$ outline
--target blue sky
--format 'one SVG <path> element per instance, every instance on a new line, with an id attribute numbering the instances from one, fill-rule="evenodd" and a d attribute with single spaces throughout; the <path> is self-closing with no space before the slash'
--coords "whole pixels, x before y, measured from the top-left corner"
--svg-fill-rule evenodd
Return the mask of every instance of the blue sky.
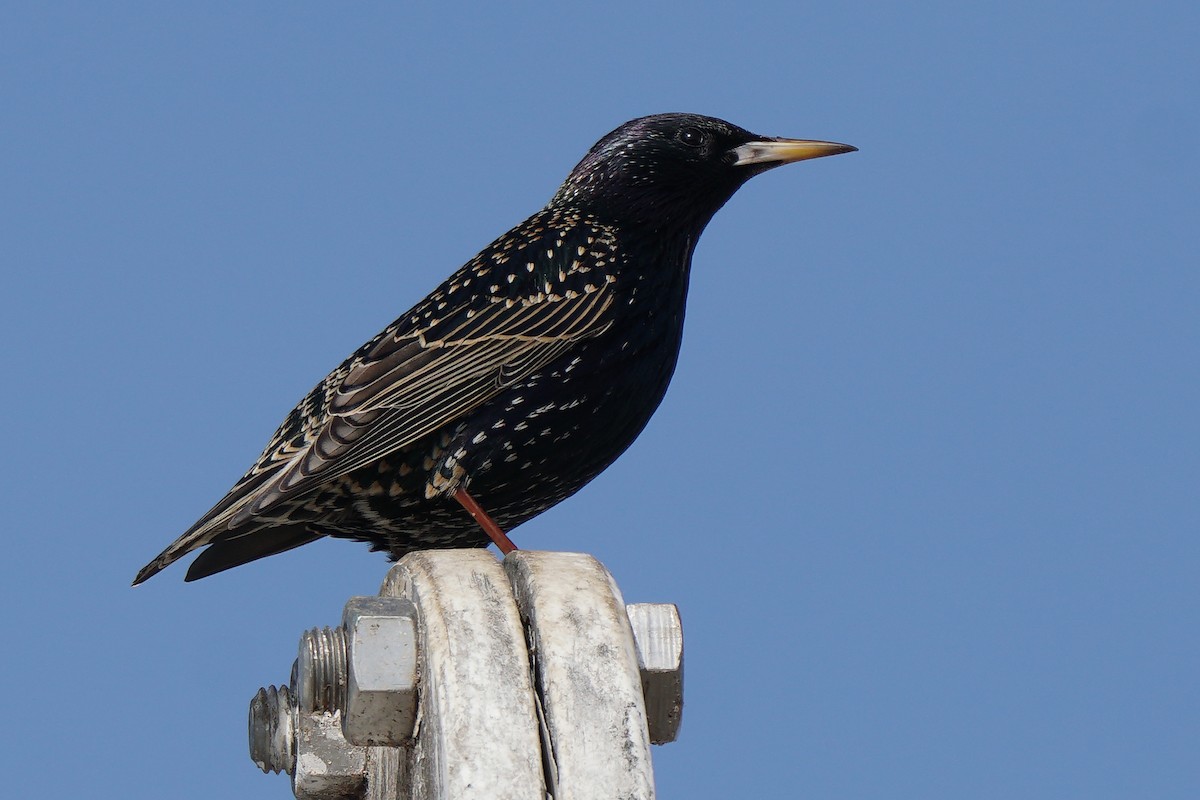
<path id="1" fill-rule="evenodd" d="M 5 789 L 11 796 L 288 797 L 286 780 L 261 775 L 246 756 L 245 706 L 259 685 L 285 680 L 302 630 L 336 621 L 347 596 L 376 592 L 387 563 L 358 544 L 328 541 L 188 586 L 178 566 L 133 591 L 132 574 L 212 504 L 238 477 L 292 404 L 334 365 L 491 240 L 543 204 L 586 148 L 621 121 L 648 113 L 685 110 L 720 116 L 763 134 L 849 141 L 861 152 L 783 168 L 750 182 L 714 220 L 697 249 L 684 348 L 672 389 L 642 438 L 582 494 L 514 532 L 522 547 L 590 551 L 610 567 L 629 601 L 676 601 L 687 629 L 686 709 L 681 741 L 655 751 L 660 797 L 1189 798 L 1200 796 L 1200 613 L 1198 227 L 1200 199 L 1200 13 L 1189 3 L 615 3 L 595 8 L 530 3 L 482 10 L 393 4 L 10 4 L 0 11 L 0 146 L 5 546 L 0 585 L 9 637 L 0 675 L 9 691 Z"/>

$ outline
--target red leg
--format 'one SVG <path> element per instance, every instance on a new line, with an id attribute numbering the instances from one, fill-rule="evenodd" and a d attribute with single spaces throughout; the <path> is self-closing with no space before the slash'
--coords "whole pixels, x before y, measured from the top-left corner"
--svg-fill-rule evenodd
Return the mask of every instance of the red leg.
<path id="1" fill-rule="evenodd" d="M 506 555 L 518 549 L 501 528 L 478 504 L 463 488 L 458 488 L 450 495 L 461 504 L 497 546 L 502 553 Z"/>

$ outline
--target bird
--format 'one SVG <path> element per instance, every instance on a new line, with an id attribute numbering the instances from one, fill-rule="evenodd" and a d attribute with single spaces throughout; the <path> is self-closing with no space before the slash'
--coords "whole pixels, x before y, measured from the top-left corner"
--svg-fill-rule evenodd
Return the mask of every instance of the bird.
<path id="1" fill-rule="evenodd" d="M 543 208 L 501 236 L 334 369 L 289 413 L 255 462 L 217 504 L 136 574 L 135 586 L 200 547 L 184 579 L 189 582 L 329 536 L 365 542 L 394 560 L 413 550 L 497 546 L 504 554 L 517 548 L 505 533 L 574 494 L 616 460 L 638 436 L 664 397 L 680 351 L 691 262 L 699 236 L 714 215 L 748 179 L 780 165 L 857 150 L 839 142 L 759 136 L 724 120 L 696 114 L 668 113 L 635 118 L 602 137 L 584 156 Z"/>

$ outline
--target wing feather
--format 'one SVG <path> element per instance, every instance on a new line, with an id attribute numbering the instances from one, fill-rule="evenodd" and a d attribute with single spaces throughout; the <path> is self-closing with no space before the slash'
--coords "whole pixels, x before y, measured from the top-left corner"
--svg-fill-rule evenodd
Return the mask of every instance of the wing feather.
<path id="1" fill-rule="evenodd" d="M 303 446 L 276 451 L 287 460 L 278 464 L 273 476 L 240 502 L 232 503 L 222 515 L 233 528 L 268 510 L 285 499 L 346 474 L 406 446 L 472 412 L 503 390 L 546 366 L 577 341 L 601 334 L 612 323 L 607 313 L 614 303 L 614 291 L 606 284 L 595 291 L 558 296 L 541 294 L 534 300 L 492 302 L 480 311 L 463 307 L 427 327 L 384 338 L 356 358 L 328 393 L 328 413 Z"/>

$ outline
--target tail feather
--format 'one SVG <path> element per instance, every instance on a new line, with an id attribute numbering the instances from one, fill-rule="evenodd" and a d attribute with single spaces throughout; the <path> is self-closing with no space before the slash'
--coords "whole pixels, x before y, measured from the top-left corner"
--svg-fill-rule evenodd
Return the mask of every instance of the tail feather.
<path id="1" fill-rule="evenodd" d="M 165 568 L 194 550 L 209 545 L 190 566 L 185 581 L 193 581 L 251 561 L 288 550 L 319 539 L 322 535 L 311 532 L 301 525 L 282 525 L 263 528 L 243 528 L 238 531 L 227 531 L 220 533 L 202 529 L 185 533 L 139 571 L 132 584 L 139 585 Z"/>
<path id="2" fill-rule="evenodd" d="M 136 586 L 142 583 L 182 557 L 207 543 L 204 537 L 196 536 L 193 532 L 189 531 L 174 541 L 156 557 L 140 569 L 131 585 Z"/>
<path id="3" fill-rule="evenodd" d="M 229 517 L 253 497 L 255 492 L 273 473 L 268 470 L 244 478 L 211 509 L 150 562 L 139 571 L 132 584 L 138 585 L 189 553 L 213 542 L 228 540 L 250 534 L 257 536 L 264 533 L 270 542 L 271 534 L 250 525 L 243 525 L 237 530 L 229 530 Z M 276 530 L 291 530 L 297 526 L 282 526 Z"/>
<path id="4" fill-rule="evenodd" d="M 185 581 L 194 581 L 255 560 L 287 551 L 322 538 L 323 534 L 312 533 L 301 525 L 288 525 L 255 530 L 239 535 L 213 541 L 190 565 Z"/>

